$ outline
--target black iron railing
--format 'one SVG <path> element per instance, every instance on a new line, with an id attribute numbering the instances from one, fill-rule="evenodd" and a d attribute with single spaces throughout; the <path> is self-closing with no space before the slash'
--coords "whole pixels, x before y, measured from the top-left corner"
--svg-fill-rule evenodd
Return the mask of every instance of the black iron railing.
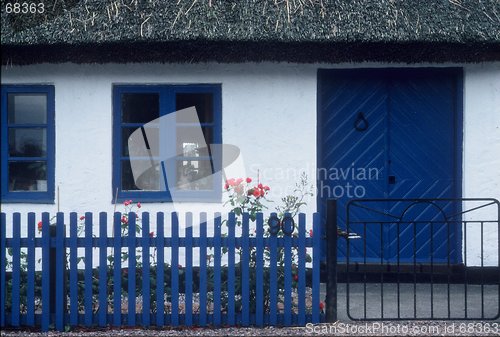
<path id="1" fill-rule="evenodd" d="M 334 266 L 335 282 L 346 282 L 346 304 L 348 317 L 354 320 L 379 320 L 456 319 L 475 320 L 498 319 L 500 315 L 500 203 L 494 199 L 362 199 L 348 202 L 345 229 L 347 233 L 357 233 L 360 238 L 346 241 L 346 263 Z M 329 282 L 328 291 L 333 283 Z"/>

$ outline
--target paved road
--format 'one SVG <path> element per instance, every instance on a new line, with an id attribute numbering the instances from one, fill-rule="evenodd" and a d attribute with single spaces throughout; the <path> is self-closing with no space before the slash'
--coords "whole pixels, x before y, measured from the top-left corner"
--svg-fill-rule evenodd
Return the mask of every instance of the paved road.
<path id="1" fill-rule="evenodd" d="M 499 311 L 499 285 L 485 285 L 482 290 L 480 285 L 467 285 L 466 291 L 463 284 L 456 284 L 450 285 L 448 294 L 448 286 L 444 284 L 434 284 L 431 289 L 431 284 L 417 284 L 415 288 L 413 283 L 409 284 L 400 284 L 399 293 L 399 312 L 401 318 L 410 319 L 416 317 L 420 319 L 430 319 L 432 314 L 436 319 L 448 319 L 448 310 L 452 319 L 460 319 L 468 318 L 479 319 L 483 316 L 488 319 L 497 315 Z M 383 318 L 398 318 L 398 291 L 397 284 L 387 283 L 383 284 L 377 283 L 366 284 L 366 307 L 364 302 L 365 290 L 363 283 L 355 283 L 349 285 L 349 313 L 352 318 L 364 318 L 366 309 L 366 318 L 381 318 L 383 313 Z M 347 306 L 347 290 L 346 284 L 338 284 L 338 319 L 342 321 L 349 321 Z M 326 294 L 326 285 L 322 283 L 321 298 L 324 299 Z M 465 293 L 467 293 L 467 301 L 465 301 Z"/>

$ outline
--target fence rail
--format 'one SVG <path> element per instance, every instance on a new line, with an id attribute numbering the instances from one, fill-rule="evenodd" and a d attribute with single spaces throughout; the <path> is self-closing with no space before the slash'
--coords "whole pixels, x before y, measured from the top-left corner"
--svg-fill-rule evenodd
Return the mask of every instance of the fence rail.
<path id="1" fill-rule="evenodd" d="M 41 235 L 37 234 L 36 215 L 30 212 L 24 220 L 18 212 L 12 215 L 12 236 L 6 237 L 7 216 L 2 212 L 0 222 L 0 327 L 40 326 L 43 332 L 52 327 L 61 331 L 68 326 L 155 326 L 286 325 L 303 325 L 309 322 L 317 323 L 324 319 L 320 306 L 320 235 L 310 236 L 306 234 L 306 216 L 299 213 L 297 224 L 292 221 L 293 231 L 285 230 L 285 222 L 279 223 L 282 235 L 272 235 L 262 214 L 258 214 L 254 223 L 246 213 L 239 224 L 232 212 L 225 220 L 217 213 L 213 220 L 213 235 L 207 236 L 207 214 L 200 212 L 199 235 L 193 235 L 193 215 L 189 213 L 181 219 L 177 213 L 165 214 L 160 212 L 153 216 L 143 212 L 139 223 L 135 213 L 128 213 L 125 236 L 122 213 L 114 213 L 112 223 L 114 235 L 108 235 L 108 214 L 103 212 L 96 217 L 88 212 L 81 221 L 76 213 L 69 214 L 69 234 L 67 236 L 64 213 L 58 213 L 53 221 L 48 213 L 42 213 Z M 312 228 L 314 233 L 321 233 L 319 215 L 314 214 Z M 171 236 L 164 236 L 167 225 L 171 228 Z M 26 226 L 26 236 L 21 236 L 21 227 Z M 179 257 L 184 258 L 185 266 L 179 266 Z M 150 233 L 153 223 L 157 232 L 154 236 Z M 199 266 L 194 266 L 194 260 L 199 261 Z M 255 223 L 255 234 L 251 227 Z"/>

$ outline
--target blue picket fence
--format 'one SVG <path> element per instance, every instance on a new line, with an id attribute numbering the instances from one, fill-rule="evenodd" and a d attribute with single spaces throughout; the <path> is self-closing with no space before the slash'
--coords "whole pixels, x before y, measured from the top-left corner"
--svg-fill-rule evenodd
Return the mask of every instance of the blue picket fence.
<path id="1" fill-rule="evenodd" d="M 207 236 L 207 214 L 199 214 L 199 235 L 193 236 L 193 214 L 189 213 L 181 219 L 177 213 L 157 213 L 155 217 L 143 212 L 140 221 L 140 231 L 135 231 L 138 223 L 134 212 L 129 214 L 125 225 L 128 233 L 123 236 L 124 224 L 121 212 L 113 215 L 113 235 L 108 234 L 108 215 L 102 211 L 95 220 L 92 213 L 86 213 L 83 221 L 74 212 L 69 214 L 69 235 L 67 235 L 64 214 L 59 212 L 53 220 L 48 213 L 42 213 L 41 235 L 37 234 L 36 213 L 29 213 L 25 219 L 18 213 L 12 214 L 12 235 L 7 237 L 6 213 L 2 213 L 0 223 L 0 327 L 36 326 L 46 331 L 53 327 L 61 332 L 68 326 L 157 326 L 228 326 L 302 325 L 324 321 L 324 316 L 320 308 L 320 277 L 321 237 L 307 234 L 305 214 L 298 214 L 297 223 L 293 221 L 274 222 L 272 226 L 281 226 L 281 235 L 272 235 L 262 213 L 253 222 L 246 213 L 238 224 L 236 215 L 230 213 L 225 221 L 218 213 L 213 218 L 213 235 Z M 321 233 L 319 215 L 313 214 L 313 233 Z M 26 226 L 26 236 L 21 236 L 21 226 Z M 165 236 L 165 228 L 171 228 L 171 236 Z M 153 223 L 157 231 L 155 235 L 150 234 Z M 185 262 L 185 266 L 179 266 L 179 257 Z"/>

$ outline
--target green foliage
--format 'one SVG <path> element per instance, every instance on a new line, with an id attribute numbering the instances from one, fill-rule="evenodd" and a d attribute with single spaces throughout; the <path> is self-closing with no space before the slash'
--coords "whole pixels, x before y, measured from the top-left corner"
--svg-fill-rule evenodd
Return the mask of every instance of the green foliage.
<path id="1" fill-rule="evenodd" d="M 248 213 L 250 221 L 255 228 L 257 214 L 267 208 L 265 204 L 270 188 L 259 182 L 256 186 L 251 186 L 252 178 L 229 179 L 226 183 L 225 190 L 228 195 L 227 204 L 231 206 L 231 212 L 235 213 L 237 227 L 242 227 L 243 213 Z M 297 217 L 302 207 L 306 205 L 306 198 L 313 195 L 311 186 L 308 181 L 307 176 L 303 173 L 291 194 L 281 197 L 281 203 L 274 208 L 281 223 L 286 214 L 294 219 L 294 226 L 291 237 L 298 237 L 298 224 Z M 278 247 L 276 252 L 277 274 L 278 303 L 283 304 L 285 291 L 285 251 L 284 247 Z M 250 254 L 249 271 L 250 283 L 250 310 L 254 313 L 256 306 L 256 284 L 263 281 L 256 279 L 257 252 L 256 248 L 252 248 Z M 291 252 L 292 274 L 292 292 L 298 288 L 298 273 L 299 255 L 298 248 L 294 247 Z M 264 265 L 268 267 L 264 269 L 264 284 L 270 285 L 271 271 L 271 248 L 267 246 L 264 249 Z M 242 276 L 241 270 L 242 266 L 238 263 L 236 275 L 236 294 L 241 294 Z M 270 286 L 264 286 L 264 308 L 267 313 L 270 309 Z M 269 238 L 272 234 L 269 227 L 267 217 L 264 221 L 264 237 Z M 284 238 L 286 235 L 281 227 L 275 235 L 279 238 Z M 300 261 L 300 263 L 313 261 L 311 257 L 306 251 L 306 261 Z M 236 310 L 241 310 L 242 301 L 237 299 Z M 227 305 L 227 292 L 222 300 L 223 305 Z M 227 279 L 223 279 L 223 289 L 227 289 Z M 242 248 L 236 248 L 241 260 Z M 228 221 L 224 219 L 224 225 L 228 226 Z M 222 252 L 227 255 L 227 248 Z"/>

